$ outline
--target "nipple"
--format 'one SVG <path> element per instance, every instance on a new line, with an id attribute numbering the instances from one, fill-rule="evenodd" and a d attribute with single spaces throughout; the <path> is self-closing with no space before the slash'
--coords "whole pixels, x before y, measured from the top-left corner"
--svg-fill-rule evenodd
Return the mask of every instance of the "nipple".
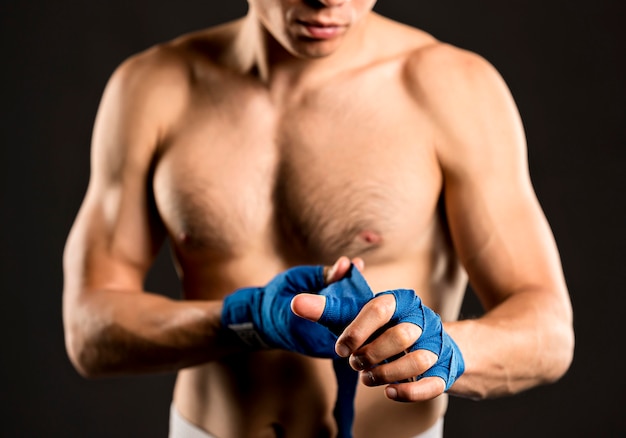
<path id="1" fill-rule="evenodd" d="M 371 230 L 365 230 L 360 233 L 359 232 L 359 237 L 367 244 L 372 246 L 379 245 L 382 241 L 382 236 L 379 234 Z"/>

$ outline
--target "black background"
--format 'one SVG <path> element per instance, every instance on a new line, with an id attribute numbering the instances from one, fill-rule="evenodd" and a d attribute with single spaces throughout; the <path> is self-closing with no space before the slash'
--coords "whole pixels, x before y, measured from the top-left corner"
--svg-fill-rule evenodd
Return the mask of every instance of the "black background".
<path id="1" fill-rule="evenodd" d="M 2 166 L 0 190 L 1 241 L 0 312 L 2 386 L 0 390 L 0 435 L 12 437 L 165 437 L 173 375 L 164 375 L 87 381 L 72 369 L 64 350 L 61 315 L 62 278 L 61 261 L 63 245 L 86 188 L 89 172 L 89 144 L 94 117 L 102 90 L 111 72 L 124 58 L 155 43 L 241 15 L 247 8 L 243 0 L 229 2 L 145 0 L 91 2 L 68 0 L 5 1 L 1 2 L 0 72 L 1 76 L 0 162 Z M 620 0 L 525 0 L 438 0 L 434 1 L 380 0 L 376 10 L 393 18 L 427 30 L 440 39 L 481 54 L 496 66 L 508 83 L 521 111 L 528 137 L 530 166 L 536 190 L 555 233 L 574 305 L 577 346 L 574 364 L 562 381 L 509 398 L 480 402 L 452 399 L 446 423 L 446 437 L 626 437 L 626 366 L 621 358 L 624 347 L 625 222 L 624 148 L 626 144 L 626 119 L 624 2 Z M 179 288 L 163 253 L 147 282 L 149 287 L 176 297 Z M 474 315 L 479 311 L 471 296 L 466 300 L 463 315 Z"/>

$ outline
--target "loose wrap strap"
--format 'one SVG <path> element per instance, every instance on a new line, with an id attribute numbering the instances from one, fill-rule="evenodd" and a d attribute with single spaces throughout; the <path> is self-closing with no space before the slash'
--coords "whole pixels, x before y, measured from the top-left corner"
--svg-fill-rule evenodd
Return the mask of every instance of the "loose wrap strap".
<path id="1" fill-rule="evenodd" d="M 357 314 L 360 309 L 373 295 L 369 287 L 356 268 L 352 267 L 342 279 L 326 287 L 324 283 L 323 266 L 300 266 L 286 271 L 278 275 L 264 287 L 242 288 L 224 299 L 221 320 L 223 326 L 228 328 L 238 336 L 241 341 L 252 349 L 278 348 L 315 357 L 332 358 L 337 381 L 337 396 L 334 412 L 340 438 L 351 438 L 354 415 L 354 398 L 359 374 L 349 366 L 347 359 L 338 357 L 335 351 L 335 344 L 338 337 L 351 320 L 348 316 Z M 292 298 L 300 292 L 318 293 L 325 296 L 333 313 L 326 312 L 322 318 L 329 327 L 300 318 L 292 312 L 290 306 Z"/>

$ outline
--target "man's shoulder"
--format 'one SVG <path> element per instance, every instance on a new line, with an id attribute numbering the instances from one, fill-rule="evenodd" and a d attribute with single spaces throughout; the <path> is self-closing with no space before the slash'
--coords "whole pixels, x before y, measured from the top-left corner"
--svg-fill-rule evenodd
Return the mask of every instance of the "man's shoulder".
<path id="1" fill-rule="evenodd" d="M 457 108 L 464 108 L 468 102 L 489 101 L 500 98 L 508 93 L 508 89 L 501 75 L 490 62 L 478 53 L 433 39 L 429 43 L 421 45 L 408 52 L 404 60 L 403 80 L 408 92 L 424 107 L 435 113 L 443 115 L 452 116 L 451 111 Z"/>
<path id="2" fill-rule="evenodd" d="M 127 122 L 132 120 L 133 130 L 135 134 L 141 129 L 147 131 L 153 128 L 160 133 L 166 132 L 188 109 L 201 83 L 203 88 L 208 83 L 206 79 L 215 68 L 209 66 L 217 64 L 210 59 L 219 55 L 216 48 L 219 44 L 212 34 L 212 29 L 185 35 L 175 39 L 155 45 L 130 56 L 118 65 L 109 79 L 103 94 L 100 107 L 103 114 L 122 116 Z"/>
<path id="3" fill-rule="evenodd" d="M 119 65 L 114 73 L 113 79 L 130 86 L 135 85 L 140 88 L 157 92 L 179 92 L 187 90 L 191 87 L 201 74 L 212 68 L 217 68 L 227 46 L 234 23 L 228 23 L 216 27 L 185 34 L 171 40 L 159 43 L 128 57 Z"/>
<path id="4" fill-rule="evenodd" d="M 486 149 L 491 146 L 485 139 L 493 135 L 493 126 L 507 126 L 511 129 L 516 129 L 517 113 L 513 99 L 506 83 L 495 67 L 485 58 L 478 53 L 443 42 L 433 40 L 430 44 L 426 44 L 411 51 L 405 59 L 403 78 L 407 90 L 422 110 L 427 112 L 437 129 L 438 140 L 437 147 L 439 157 L 446 157 L 447 163 L 467 161 L 469 156 L 485 156 L 490 152 Z"/>
<path id="5" fill-rule="evenodd" d="M 403 59 L 407 79 L 430 86 L 435 85 L 437 81 L 446 83 L 470 80 L 472 76 L 489 76 L 494 70 L 493 66 L 482 56 L 469 50 L 444 42 L 427 32 L 409 25 L 380 16 L 377 16 L 378 39 L 386 49 L 382 51 L 383 57 L 388 56 L 394 57 L 398 55 Z"/>
<path id="6" fill-rule="evenodd" d="M 410 52 L 406 59 L 406 77 L 416 85 L 423 86 L 431 89 L 441 87 L 460 87 L 464 88 L 478 81 L 491 81 L 498 76 L 493 65 L 482 56 L 474 52 L 438 40 L 434 40 L 428 44 L 423 45 Z"/>

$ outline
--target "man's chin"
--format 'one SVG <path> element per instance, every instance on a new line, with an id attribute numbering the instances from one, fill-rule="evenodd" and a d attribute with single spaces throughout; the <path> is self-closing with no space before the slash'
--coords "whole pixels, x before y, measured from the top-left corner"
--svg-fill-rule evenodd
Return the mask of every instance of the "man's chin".
<path id="1" fill-rule="evenodd" d="M 336 52 L 340 45 L 340 41 L 336 40 L 324 40 L 304 39 L 306 40 L 301 40 L 294 44 L 289 51 L 292 55 L 302 59 L 317 59 L 327 57 Z"/>

